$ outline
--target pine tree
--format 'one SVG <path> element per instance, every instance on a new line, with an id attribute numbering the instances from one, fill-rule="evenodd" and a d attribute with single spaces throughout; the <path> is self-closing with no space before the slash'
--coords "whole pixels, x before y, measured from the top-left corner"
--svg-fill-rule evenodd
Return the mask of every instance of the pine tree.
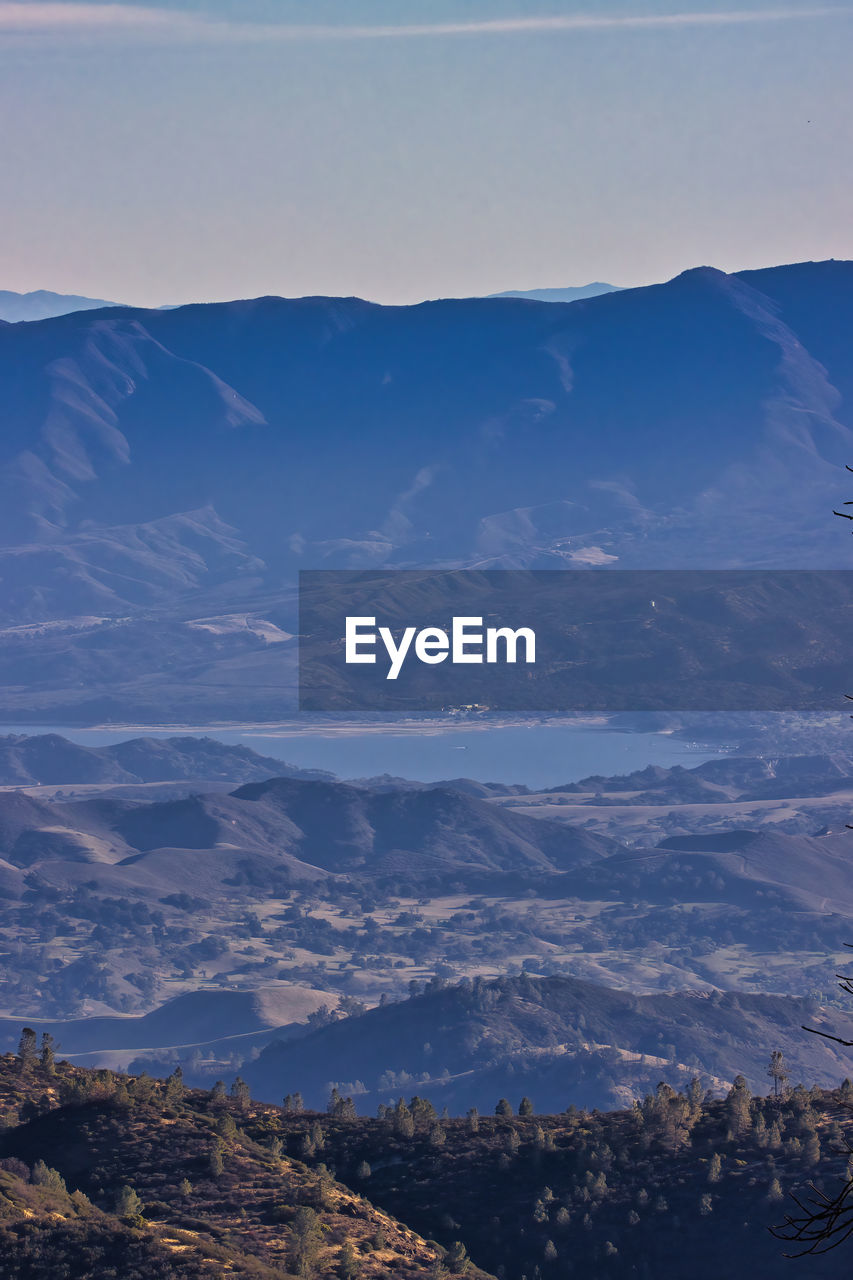
<path id="1" fill-rule="evenodd" d="M 781 1094 L 784 1098 L 789 1077 L 789 1075 L 782 1051 L 777 1050 L 772 1052 L 767 1072 L 773 1082 L 774 1097 L 778 1099 Z"/>
<path id="2" fill-rule="evenodd" d="M 33 1184 L 53 1190 L 66 1192 L 66 1184 L 60 1173 L 55 1169 L 48 1166 L 43 1160 L 39 1159 L 34 1164 L 31 1176 Z"/>
<path id="3" fill-rule="evenodd" d="M 338 1273 L 342 1280 L 356 1280 L 361 1268 L 358 1257 L 350 1241 L 345 1241 L 339 1253 L 338 1266 Z"/>
<path id="4" fill-rule="evenodd" d="M 305 1276 L 310 1272 L 319 1251 L 322 1230 L 322 1226 L 316 1212 L 308 1206 L 300 1206 L 297 1210 L 291 1226 L 291 1249 L 294 1272 L 300 1276 Z"/>
<path id="5" fill-rule="evenodd" d="M 183 1098 L 185 1090 L 184 1088 L 182 1068 L 178 1065 L 170 1076 L 167 1077 L 166 1084 L 166 1099 L 167 1103 L 173 1103 L 180 1102 Z"/>
<path id="6" fill-rule="evenodd" d="M 414 1133 L 414 1119 L 410 1110 L 402 1098 L 400 1098 L 395 1107 L 393 1113 L 393 1121 L 394 1131 L 400 1136 L 408 1138 L 412 1137 Z"/>
<path id="7" fill-rule="evenodd" d="M 726 1112 L 728 1119 L 729 1136 L 733 1138 L 741 1136 L 751 1128 L 751 1108 L 752 1096 L 744 1076 L 740 1074 L 735 1077 L 733 1085 L 726 1098 Z"/>
<path id="8" fill-rule="evenodd" d="M 446 1133 L 443 1127 L 439 1123 L 435 1123 L 430 1129 L 428 1137 L 429 1145 L 434 1148 L 439 1149 L 445 1146 L 446 1142 Z"/>
<path id="9" fill-rule="evenodd" d="M 115 1213 L 119 1218 L 131 1219 L 140 1217 L 142 1208 L 142 1201 L 134 1189 L 130 1185 L 125 1185 L 120 1190 L 116 1198 Z"/>
<path id="10" fill-rule="evenodd" d="M 42 1068 L 50 1075 L 55 1075 L 55 1042 L 53 1037 L 49 1032 L 44 1032 L 42 1036 L 40 1059 Z"/>
<path id="11" fill-rule="evenodd" d="M 32 1028 L 24 1027 L 19 1041 L 18 1058 L 21 1068 L 25 1070 L 32 1066 L 37 1059 L 37 1034 Z"/>
<path id="12" fill-rule="evenodd" d="M 704 1093 L 700 1079 L 695 1076 L 690 1080 L 687 1090 L 687 1097 L 692 1117 L 696 1119 L 701 1111 Z"/>
<path id="13" fill-rule="evenodd" d="M 518 1109 L 518 1113 L 519 1117 L 531 1117 L 534 1113 L 534 1108 L 530 1099 L 526 1096 L 521 1099 Z"/>
<path id="14" fill-rule="evenodd" d="M 813 1166 L 819 1163 L 821 1152 L 820 1142 L 817 1133 L 814 1132 L 807 1136 L 803 1144 L 803 1160 L 808 1166 Z"/>
<path id="15" fill-rule="evenodd" d="M 451 1274 L 456 1275 L 465 1274 L 470 1266 L 470 1261 L 467 1255 L 467 1251 L 464 1245 L 461 1241 L 455 1241 L 450 1247 L 446 1256 L 446 1264 Z"/>
<path id="16" fill-rule="evenodd" d="M 231 1097 L 236 1103 L 240 1112 L 247 1112 L 251 1099 L 251 1093 L 248 1085 L 238 1074 L 233 1083 L 231 1089 Z"/>
<path id="17" fill-rule="evenodd" d="M 224 1170 L 223 1149 L 223 1145 L 221 1139 L 216 1137 L 211 1145 L 209 1155 L 209 1169 L 211 1176 L 215 1179 L 221 1176 Z"/>
<path id="18" fill-rule="evenodd" d="M 228 1142 L 232 1141 L 235 1137 L 237 1133 L 237 1126 L 233 1116 L 229 1113 L 224 1113 L 219 1118 L 216 1125 L 216 1130 L 219 1136 L 224 1140 Z"/>

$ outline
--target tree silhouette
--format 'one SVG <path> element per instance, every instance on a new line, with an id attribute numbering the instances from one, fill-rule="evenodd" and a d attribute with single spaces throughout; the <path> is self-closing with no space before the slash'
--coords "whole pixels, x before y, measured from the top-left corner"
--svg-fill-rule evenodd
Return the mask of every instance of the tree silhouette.
<path id="1" fill-rule="evenodd" d="M 776 1050 L 772 1052 L 767 1072 L 773 1081 L 774 1097 L 778 1099 L 780 1094 L 784 1095 L 789 1076 L 782 1051 Z"/>

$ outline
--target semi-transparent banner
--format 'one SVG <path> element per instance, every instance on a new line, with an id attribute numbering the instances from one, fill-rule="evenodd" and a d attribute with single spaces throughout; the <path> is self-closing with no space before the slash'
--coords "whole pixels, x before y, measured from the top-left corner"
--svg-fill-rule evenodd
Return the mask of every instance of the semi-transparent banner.
<path id="1" fill-rule="evenodd" d="M 509 711 L 765 710 L 838 710 L 853 687 L 853 571 L 764 570 L 370 571 L 318 570 L 300 574 L 300 708 L 307 711 L 455 711 L 465 707 Z"/>

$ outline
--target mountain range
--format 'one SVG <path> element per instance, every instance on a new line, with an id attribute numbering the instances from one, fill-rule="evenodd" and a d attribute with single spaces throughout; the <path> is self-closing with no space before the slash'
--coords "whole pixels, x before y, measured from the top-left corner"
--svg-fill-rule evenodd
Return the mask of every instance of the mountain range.
<path id="1" fill-rule="evenodd" d="M 663 284 L 558 304 L 508 298 L 447 301 L 388 308 L 356 299 L 268 299 L 150 311 L 128 308 L 86 311 L 29 324 L 0 327 L 0 383 L 7 417 L 0 459 L 0 682 L 5 687 L 0 715 L 10 722 L 118 718 L 161 723 L 164 705 L 185 722 L 278 716 L 293 697 L 294 572 L 301 566 L 454 565 L 510 567 L 822 566 L 848 563 L 830 512 L 845 496 L 842 465 L 853 456 L 849 347 L 853 334 L 853 263 L 827 261 L 731 274 L 700 267 Z"/>
<path id="2" fill-rule="evenodd" d="M 75 312 L 111 308 L 121 304 L 84 296 L 61 294 L 46 290 L 37 290 L 25 293 L 4 290 L 0 290 L 0 320 L 9 323 L 29 322 L 57 317 Z M 568 302 L 616 291 L 620 287 L 601 282 L 594 282 L 584 286 L 550 288 L 516 291 L 507 291 L 488 296 L 523 298 L 546 301 Z"/>
<path id="3" fill-rule="evenodd" d="M 602 282 L 593 282 L 585 286 L 563 287 L 550 287 L 527 290 L 512 290 L 490 295 L 492 297 L 524 298 L 541 301 L 558 302 L 570 302 L 614 292 L 621 291 L 620 287 Z"/>
<path id="4" fill-rule="evenodd" d="M 82 296 L 60 294 L 44 290 L 33 291 L 26 293 L 17 293 L 12 291 L 0 290 L 0 320 L 9 323 L 31 322 L 85 310 L 93 310 L 115 306 L 114 303 Z"/>

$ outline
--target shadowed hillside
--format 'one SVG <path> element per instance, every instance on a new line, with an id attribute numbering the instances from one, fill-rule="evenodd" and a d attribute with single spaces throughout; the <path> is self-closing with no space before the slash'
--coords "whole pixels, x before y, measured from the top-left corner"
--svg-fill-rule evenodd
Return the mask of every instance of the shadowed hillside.
<path id="1" fill-rule="evenodd" d="M 832 1086 L 847 1072 L 849 1056 L 828 1041 L 802 1032 L 804 1021 L 827 1028 L 830 1019 L 811 1002 L 785 997 L 725 993 L 639 996 L 565 978 L 524 976 L 487 983 L 476 980 L 375 1009 L 282 1045 L 272 1044 L 243 1070 L 257 1095 L 271 1101 L 283 1090 L 300 1091 L 312 1105 L 320 1105 L 324 1089 L 336 1082 L 369 1112 L 380 1101 L 393 1101 L 403 1088 L 418 1088 L 456 1115 L 492 1096 L 521 1091 L 536 1096 L 543 1111 L 563 1110 L 570 1102 L 591 1107 L 613 1106 L 651 1087 L 661 1078 L 676 1083 L 691 1071 L 710 1083 L 729 1082 L 740 1072 L 759 1088 L 771 1045 L 783 1048 L 798 1076 Z"/>
<path id="2" fill-rule="evenodd" d="M 7 418 L 0 458 L 0 681 L 6 688 L 0 712 L 11 721 L 121 719 L 156 722 L 165 706 L 182 722 L 281 716 L 293 693 L 294 583 L 299 566 L 458 565 L 489 567 L 846 566 L 847 559 L 825 517 L 838 497 L 839 469 L 853 451 L 848 345 L 853 337 L 853 264 L 825 261 L 733 275 L 701 267 L 664 284 L 560 304 L 508 298 L 430 302 L 412 307 L 383 307 L 356 299 L 262 299 L 161 311 L 115 308 L 0 328 L 0 384 Z"/>
<path id="3" fill-rule="evenodd" d="M 122 1280 L 166 1280 L 227 1275 L 264 1280 L 282 1280 L 287 1276 L 425 1276 L 433 1273 L 445 1253 L 322 1171 L 310 1171 L 283 1153 L 282 1146 L 254 1140 L 234 1123 L 245 1118 L 239 1105 L 184 1091 L 178 1077 L 166 1083 L 78 1071 L 64 1065 L 45 1071 L 37 1062 L 24 1070 L 8 1056 L 0 1061 L 0 1102 L 4 1129 L 0 1143 L 0 1242 L 4 1280 L 121 1276 Z M 484 1274 L 467 1263 L 472 1278 Z"/>
<path id="4" fill-rule="evenodd" d="M 768 1233 L 809 1181 L 833 1195 L 845 1178 L 851 1085 L 828 1092 L 782 1081 L 778 1096 L 753 1093 L 741 1075 L 715 1096 L 690 1079 L 681 1091 L 660 1084 L 629 1108 L 604 1114 L 571 1107 L 550 1116 L 516 1091 L 460 1119 L 443 1118 L 423 1093 L 380 1107 L 376 1119 L 356 1118 L 348 1098 L 333 1093 L 322 1111 L 305 1111 L 299 1095 L 291 1092 L 279 1106 L 255 1102 L 240 1077 L 206 1091 L 188 1090 L 177 1072 L 164 1081 L 70 1068 L 30 1041 L 22 1042 L 23 1056 L 0 1058 L 0 1242 L 4 1280 L 121 1276 L 121 1280 L 174 1280 L 228 1275 L 282 1280 L 294 1275 L 320 1280 L 438 1277 L 594 1276 L 598 1280 L 684 1280 L 686 1233 L 691 1241 L 690 1277 L 746 1280 L 779 1274 L 783 1244 Z M 850 1269 L 842 1251 L 800 1264 L 804 1276 L 838 1280 Z"/>

